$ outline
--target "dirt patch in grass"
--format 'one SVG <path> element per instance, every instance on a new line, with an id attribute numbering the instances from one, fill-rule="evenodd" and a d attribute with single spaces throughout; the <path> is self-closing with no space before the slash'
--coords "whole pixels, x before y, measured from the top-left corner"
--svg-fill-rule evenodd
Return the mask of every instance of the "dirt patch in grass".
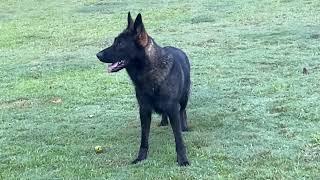
<path id="1" fill-rule="evenodd" d="M 50 99 L 50 102 L 54 104 L 61 104 L 63 102 L 61 98 L 57 97 L 53 97 L 55 98 Z"/>
<path id="2" fill-rule="evenodd" d="M 32 103 L 32 101 L 28 99 L 20 98 L 22 99 L 12 100 L 13 101 L 0 102 L 0 109 L 5 109 L 16 108 L 20 109 L 27 108 L 31 107 Z"/>

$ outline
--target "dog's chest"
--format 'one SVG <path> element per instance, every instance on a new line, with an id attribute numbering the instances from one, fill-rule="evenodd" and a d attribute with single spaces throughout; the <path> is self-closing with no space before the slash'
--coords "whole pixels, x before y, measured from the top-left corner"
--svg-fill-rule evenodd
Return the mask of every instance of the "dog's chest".
<path id="1" fill-rule="evenodd" d="M 156 89 L 151 89 L 148 91 L 146 92 L 145 90 L 144 98 L 147 98 L 147 101 L 150 106 L 151 106 L 154 111 L 158 113 L 162 113 L 164 111 L 165 105 L 167 101 L 167 98 L 163 96 L 159 89 L 158 89 L 154 88 Z"/>
<path id="2" fill-rule="evenodd" d="M 159 92 L 162 83 L 163 84 L 165 81 L 165 77 L 162 76 L 155 72 L 151 72 L 149 73 L 145 73 L 142 75 L 138 75 L 133 79 L 132 79 L 135 85 L 138 89 L 141 92 L 149 96 L 157 96 Z"/>
<path id="3" fill-rule="evenodd" d="M 160 94 L 159 95 L 160 91 L 159 89 L 160 85 L 154 82 L 150 81 L 148 82 L 150 83 L 145 83 L 140 85 L 139 89 L 142 93 L 143 94 L 153 99 L 156 99 Z"/>

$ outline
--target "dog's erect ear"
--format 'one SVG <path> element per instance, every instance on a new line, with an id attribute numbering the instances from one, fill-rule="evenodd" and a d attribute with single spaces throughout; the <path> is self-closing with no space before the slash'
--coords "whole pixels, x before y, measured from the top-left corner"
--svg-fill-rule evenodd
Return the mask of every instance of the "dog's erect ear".
<path id="1" fill-rule="evenodd" d="M 148 35 L 146 31 L 145 30 L 142 20 L 141 14 L 139 13 L 134 23 L 134 31 L 136 35 L 136 39 L 139 45 L 143 46 L 141 47 L 146 47 L 148 43 Z"/>
<path id="2" fill-rule="evenodd" d="M 134 29 L 137 34 L 141 33 L 145 31 L 144 26 L 142 21 L 142 17 L 140 13 L 139 13 L 136 18 L 135 22 L 134 23 Z"/>
<path id="3" fill-rule="evenodd" d="M 134 23 L 132 18 L 130 12 L 128 12 L 128 16 L 127 20 L 128 22 L 127 29 L 131 31 L 131 29 L 132 31 L 134 27 Z"/>

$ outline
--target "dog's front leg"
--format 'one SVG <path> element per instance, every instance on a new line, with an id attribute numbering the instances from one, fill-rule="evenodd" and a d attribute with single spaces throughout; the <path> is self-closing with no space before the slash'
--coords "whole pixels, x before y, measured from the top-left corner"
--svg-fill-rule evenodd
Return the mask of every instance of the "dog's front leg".
<path id="1" fill-rule="evenodd" d="M 140 107 L 139 111 L 140 115 L 141 127 L 141 143 L 138 155 L 138 157 L 131 163 L 135 164 L 147 158 L 149 145 L 148 144 L 149 135 L 150 129 L 151 119 L 151 115 L 152 111 L 150 109 L 146 108 Z"/>
<path id="2" fill-rule="evenodd" d="M 183 140 L 182 135 L 182 131 L 180 121 L 181 119 L 179 109 L 179 105 L 175 105 L 167 111 L 170 111 L 168 112 L 170 123 L 171 124 L 175 139 L 176 149 L 177 157 L 177 161 L 180 166 L 186 166 L 190 164 L 186 155 L 186 149 Z"/>

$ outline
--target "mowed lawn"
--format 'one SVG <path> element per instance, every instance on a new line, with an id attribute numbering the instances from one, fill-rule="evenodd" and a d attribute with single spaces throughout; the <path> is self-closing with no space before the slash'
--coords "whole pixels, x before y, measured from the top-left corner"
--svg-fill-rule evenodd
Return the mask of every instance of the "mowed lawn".
<path id="1" fill-rule="evenodd" d="M 70 1 L 2 0 L 0 6 L 0 179 L 320 179 L 320 0 L 197 0 L 140 0 L 136 1 L 124 0 L 74 0 Z M 154 115 L 151 129 L 149 159 L 136 165 L 129 164 L 136 156 L 140 141 L 140 125 L 136 100 L 133 87 L 125 71 L 107 75 L 105 65 L 96 60 L 95 53 L 112 43 L 115 36 L 125 28 L 128 10 L 134 17 L 141 11 L 147 32 L 162 46 L 170 45 L 182 48 L 189 56 L 192 66 L 192 88 L 191 99 L 187 110 L 191 131 L 184 134 L 191 166 L 182 168 L 177 166 L 173 134 L 170 127 L 157 127 L 161 117 Z M 97 144 L 103 146 L 104 152 L 96 155 L 94 148 Z"/>

